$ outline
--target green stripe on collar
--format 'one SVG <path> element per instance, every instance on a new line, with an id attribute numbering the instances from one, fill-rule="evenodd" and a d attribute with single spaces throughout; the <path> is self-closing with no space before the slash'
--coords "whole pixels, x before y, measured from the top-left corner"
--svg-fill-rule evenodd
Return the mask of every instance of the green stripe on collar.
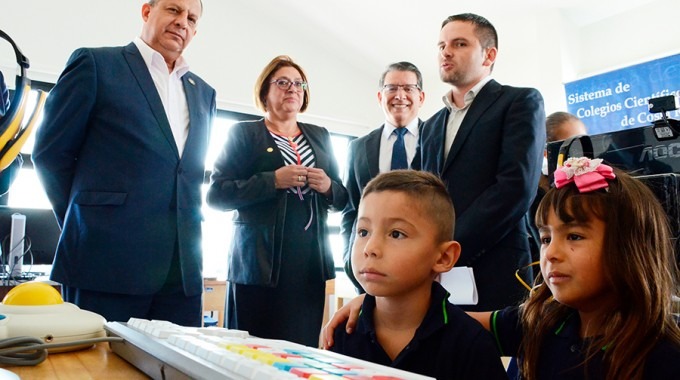
<path id="1" fill-rule="evenodd" d="M 448 325 L 448 315 L 446 307 L 447 300 L 448 300 L 449 295 L 447 292 L 447 296 L 442 301 L 442 309 L 444 321 L 445 326 L 447 323 Z"/>
<path id="2" fill-rule="evenodd" d="M 567 322 L 574 314 L 574 313 L 568 315 L 555 332 L 554 334 L 557 335 L 559 335 L 564 328 Z"/>
<path id="3" fill-rule="evenodd" d="M 499 310 L 497 310 L 492 312 L 491 317 L 491 331 L 493 334 L 498 348 L 500 353 L 500 356 L 506 356 L 503 351 L 498 337 L 497 326 L 497 316 L 499 312 Z"/>

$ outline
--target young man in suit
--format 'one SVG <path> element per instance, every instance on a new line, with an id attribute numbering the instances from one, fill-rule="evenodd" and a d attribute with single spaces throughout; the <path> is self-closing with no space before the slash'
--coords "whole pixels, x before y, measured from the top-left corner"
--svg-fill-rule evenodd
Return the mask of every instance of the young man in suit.
<path id="1" fill-rule="evenodd" d="M 417 67 L 409 62 L 402 61 L 390 64 L 381 75 L 377 97 L 385 116 L 384 124 L 367 135 L 352 141 L 349 146 L 344 184 L 349 194 L 349 201 L 342 212 L 341 233 L 345 245 L 343 255 L 345 271 L 359 291 L 361 287 L 352 274 L 350 258 L 352 245 L 354 240 L 353 228 L 355 224 L 359 203 L 363 189 L 369 181 L 380 173 L 396 169 L 408 169 L 414 156 L 422 122 L 418 118 L 418 113 L 425 99 L 421 73 Z"/>
<path id="2" fill-rule="evenodd" d="M 451 85 L 451 90 L 442 98 L 446 106 L 426 121 L 421 133 L 418 152 L 412 166 L 438 174 L 445 182 L 457 213 L 457 226 L 454 239 L 460 242 L 462 249 L 461 257 L 456 265 L 473 267 L 480 302 L 473 306 L 463 306 L 467 310 L 491 310 L 505 307 L 521 300 L 526 293 L 515 277 L 515 271 L 529 264 L 530 258 L 529 242 L 524 217 L 532 201 L 541 171 L 542 151 L 545 140 L 545 116 L 542 97 L 536 89 L 503 86 L 490 77 L 498 51 L 498 40 L 496 30 L 488 20 L 475 14 L 461 14 L 448 17 L 443 23 L 440 31 L 438 60 L 441 80 Z M 531 273 L 526 273 L 526 281 L 531 281 Z"/>
<path id="3" fill-rule="evenodd" d="M 141 36 L 126 46 L 75 50 L 47 100 L 43 124 L 37 131 L 33 159 L 38 174 L 52 205 L 62 231 L 50 279 L 62 283 L 65 300 L 100 314 L 110 321 L 126 321 L 131 317 L 167 320 L 181 325 L 200 326 L 202 321 L 201 187 L 204 176 L 204 162 L 210 129 L 216 111 L 215 90 L 190 71 L 182 53 L 196 33 L 196 27 L 203 10 L 201 0 L 152 0 L 142 5 L 143 26 Z"/>

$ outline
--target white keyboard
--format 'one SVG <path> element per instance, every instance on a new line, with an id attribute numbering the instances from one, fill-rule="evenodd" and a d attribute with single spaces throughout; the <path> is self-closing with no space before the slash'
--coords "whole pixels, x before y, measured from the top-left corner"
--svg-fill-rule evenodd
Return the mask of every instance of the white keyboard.
<path id="1" fill-rule="evenodd" d="M 202 328 L 183 327 L 166 321 L 153 321 L 131 318 L 126 324 L 118 322 L 108 322 L 105 326 L 108 335 L 123 337 L 125 342 L 110 342 L 111 347 L 114 352 L 154 379 L 206 379 L 267 380 L 278 379 L 341 380 L 423 380 L 432 378 L 403 371 L 354 358 L 286 341 L 256 338 L 243 331 L 212 327 Z"/>

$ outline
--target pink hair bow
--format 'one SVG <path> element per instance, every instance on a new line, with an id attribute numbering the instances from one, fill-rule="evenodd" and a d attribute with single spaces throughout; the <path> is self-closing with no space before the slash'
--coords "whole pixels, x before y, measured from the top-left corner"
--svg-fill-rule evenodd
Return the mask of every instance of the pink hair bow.
<path id="1" fill-rule="evenodd" d="M 612 167 L 602 163 L 603 159 L 590 159 L 586 157 L 573 157 L 566 160 L 563 166 L 559 168 L 555 171 L 554 175 L 555 185 L 557 189 L 573 182 L 581 193 L 588 192 L 608 187 L 607 179 L 613 179 L 616 177 L 613 171 Z"/>

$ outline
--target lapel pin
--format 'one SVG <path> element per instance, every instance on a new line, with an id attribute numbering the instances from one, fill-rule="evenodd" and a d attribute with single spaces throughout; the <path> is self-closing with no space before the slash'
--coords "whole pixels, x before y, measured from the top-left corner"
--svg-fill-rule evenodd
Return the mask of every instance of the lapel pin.
<path id="1" fill-rule="evenodd" d="M 188 78 L 189 83 L 195 86 L 195 82 L 192 78 Z"/>
<path id="2" fill-rule="evenodd" d="M 273 153 L 273 148 L 272 147 L 268 147 L 267 150 L 267 152 L 271 153 L 272 151 Z"/>

